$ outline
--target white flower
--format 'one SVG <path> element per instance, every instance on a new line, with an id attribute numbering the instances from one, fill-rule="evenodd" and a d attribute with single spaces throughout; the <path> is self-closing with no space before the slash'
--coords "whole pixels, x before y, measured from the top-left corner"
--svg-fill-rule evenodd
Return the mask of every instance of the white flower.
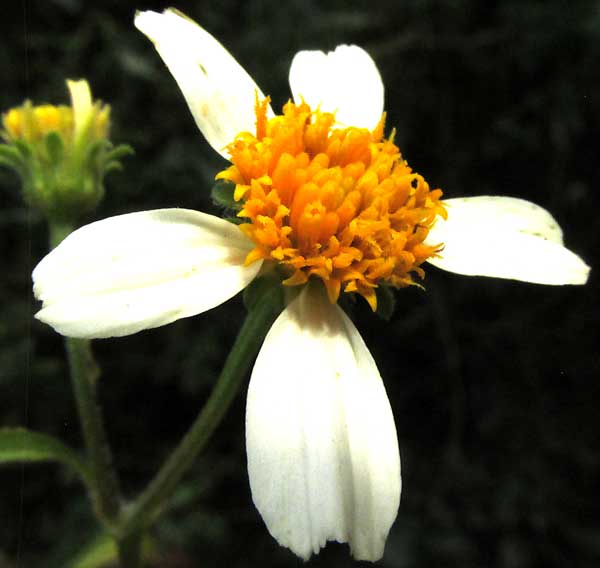
<path id="1" fill-rule="evenodd" d="M 386 148 L 377 176 L 367 170 L 357 174 L 358 199 L 339 197 L 333 218 L 330 204 L 337 186 L 298 189 L 296 195 L 285 198 L 271 191 L 279 181 L 284 185 L 296 183 L 294 156 L 282 156 L 286 166 L 251 182 L 239 172 L 256 164 L 236 161 L 236 143 L 263 150 L 251 133 L 271 127 L 272 109 L 252 79 L 216 40 L 196 24 L 171 9 L 163 13 L 143 12 L 136 15 L 135 25 L 152 40 L 180 86 L 199 128 L 214 149 L 235 164 L 221 176 L 236 182 L 243 216 L 252 220 L 244 230 L 217 217 L 182 209 L 168 209 L 124 215 L 93 223 L 76 231 L 39 263 L 33 274 L 35 296 L 44 303 L 36 317 L 66 335 L 89 338 L 119 336 L 162 325 L 208 310 L 226 301 L 251 282 L 264 262 L 278 262 L 296 271 L 286 284 L 310 283 L 284 310 L 270 329 L 253 369 L 248 392 L 246 430 L 249 475 L 253 499 L 273 537 L 305 560 L 331 540 L 349 543 L 356 559 L 377 560 L 382 556 L 386 537 L 398 511 L 401 483 L 399 454 L 393 416 L 377 367 L 354 325 L 335 303 L 341 289 L 361 293 L 374 306 L 376 280 L 381 278 L 396 286 L 409 285 L 423 260 L 458 273 L 500 277 L 550 284 L 585 284 L 589 269 L 581 259 L 562 245 L 562 232 L 549 213 L 532 203 L 504 196 L 438 200 L 439 195 L 405 165 L 392 143 L 382 141 L 383 84 L 373 60 L 357 46 L 341 46 L 327 54 L 317 51 L 297 53 L 289 74 L 295 105 L 288 106 L 290 123 L 302 116 L 302 127 L 335 114 L 338 127 L 361 127 L 374 133 L 347 128 L 345 141 L 323 149 L 326 169 L 332 156 L 358 148 L 347 141 L 360 137 L 369 148 Z M 366 213 L 362 219 L 356 209 L 384 171 L 401 171 L 408 192 L 422 192 L 421 210 L 403 206 L 398 214 L 417 219 L 406 233 L 394 228 L 386 196 L 384 229 Z M 365 241 L 377 251 L 388 245 L 395 256 L 372 259 L 365 254 Z M 303 263 L 301 250 L 336 251 Z M 330 181 L 351 171 L 337 166 L 326 171 Z M 311 195 L 302 197 L 301 214 L 296 215 L 301 190 Z M 304 103 L 317 112 L 303 116 Z"/>

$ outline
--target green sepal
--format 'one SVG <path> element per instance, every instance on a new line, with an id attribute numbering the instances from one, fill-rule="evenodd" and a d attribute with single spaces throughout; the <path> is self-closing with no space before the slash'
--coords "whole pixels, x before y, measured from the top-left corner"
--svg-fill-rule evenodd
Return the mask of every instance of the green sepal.
<path id="1" fill-rule="evenodd" d="M 0 166 L 4 166 L 15 171 L 20 175 L 21 175 L 21 171 L 20 167 L 9 159 L 7 159 L 0 155 Z"/>
<path id="2" fill-rule="evenodd" d="M 247 221 L 246 220 L 246 219 L 238 217 L 237 217 L 225 216 L 227 217 L 223 217 L 223 219 L 231 223 L 236 225 L 240 225 Z"/>
<path id="3" fill-rule="evenodd" d="M 216 205 L 235 211 L 240 211 L 242 204 L 234 199 L 235 184 L 228 180 L 217 180 L 211 188 L 211 198 Z"/>
<path id="4" fill-rule="evenodd" d="M 375 290 L 377 298 L 377 309 L 375 313 L 380 317 L 386 321 L 389 321 L 393 314 L 395 309 L 395 303 L 396 303 L 394 291 L 392 287 L 380 284 Z"/>
<path id="5" fill-rule="evenodd" d="M 248 311 L 253 310 L 255 306 L 262 302 L 264 299 L 269 298 L 273 305 L 279 306 L 279 312 L 283 306 L 284 298 L 281 280 L 276 271 L 271 271 L 261 276 L 256 278 L 244 289 L 243 296 L 244 305 Z"/>
<path id="6" fill-rule="evenodd" d="M 34 153 L 29 143 L 19 139 L 15 139 L 12 143 L 14 147 L 18 150 L 22 157 L 27 161 L 32 160 Z"/>
<path id="7" fill-rule="evenodd" d="M 107 161 L 118 161 L 122 158 L 128 156 L 134 155 L 135 151 L 131 145 L 125 144 L 121 144 L 113 148 L 108 151 L 106 157 Z"/>
<path id="8" fill-rule="evenodd" d="M 121 171 L 123 170 L 123 166 L 120 161 L 115 160 L 107 163 L 104 168 L 104 173 L 105 175 L 111 171 Z"/>
<path id="9" fill-rule="evenodd" d="M 103 158 L 102 174 L 105 175 L 112 171 L 123 171 L 123 166 L 121 162 L 121 158 L 135 154 L 134 150 L 130 145 L 123 144 L 116 147 L 107 149 L 107 151 Z"/>
<path id="10" fill-rule="evenodd" d="M 86 158 L 89 165 L 92 166 L 96 165 L 101 167 L 102 162 L 106 159 L 106 153 L 110 150 L 111 146 L 110 142 L 106 139 L 102 139 L 96 141 L 89 144 L 87 148 Z"/>
<path id="11" fill-rule="evenodd" d="M 16 169 L 25 166 L 26 162 L 21 152 L 17 148 L 12 145 L 6 144 L 0 144 L 0 157 L 4 163 L 8 164 Z"/>
<path id="12" fill-rule="evenodd" d="M 0 144 L 0 164 L 16 171 L 19 176 L 23 177 L 27 166 L 26 162 L 20 152 L 12 146 L 4 144 Z"/>
<path id="13" fill-rule="evenodd" d="M 54 165 L 58 165 L 62 160 L 64 156 L 64 143 L 62 138 L 58 132 L 52 131 L 47 134 L 44 141 L 47 154 L 49 161 L 53 163 Z"/>
<path id="14" fill-rule="evenodd" d="M 56 461 L 72 468 L 85 480 L 89 482 L 92 478 L 91 471 L 85 462 L 70 448 L 58 439 L 46 434 L 36 432 L 20 427 L 14 428 L 0 428 L 0 464 L 31 462 L 41 462 Z"/>

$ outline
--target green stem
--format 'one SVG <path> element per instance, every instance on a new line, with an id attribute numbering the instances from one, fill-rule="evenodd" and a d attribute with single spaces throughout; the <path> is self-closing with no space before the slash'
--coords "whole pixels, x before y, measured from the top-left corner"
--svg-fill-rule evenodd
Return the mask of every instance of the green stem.
<path id="1" fill-rule="evenodd" d="M 100 372 L 92 353 L 90 341 L 66 337 L 65 342 L 72 386 L 90 464 L 93 474 L 93 486 L 89 489 L 96 514 L 109 528 L 114 527 L 120 512 L 120 504 L 118 480 L 112 465 L 112 456 L 108 445 L 101 413 L 97 402 L 96 385 Z M 72 227 L 64 224 L 50 222 L 50 244 L 53 249 L 71 232 Z"/>
<path id="2" fill-rule="evenodd" d="M 282 303 L 266 292 L 249 312 L 209 398 L 190 429 L 147 487 L 133 504 L 121 527 L 120 534 L 126 535 L 134 531 L 138 531 L 150 524 L 163 512 L 164 504 L 172 495 L 178 483 L 189 469 L 222 419 L 235 396 L 271 325 L 281 310 Z"/>
<path id="3" fill-rule="evenodd" d="M 95 511 L 100 519 L 112 527 L 118 517 L 120 507 L 118 483 L 115 471 L 112 466 L 112 457 L 106 438 L 102 417 L 96 398 L 96 383 L 100 373 L 93 357 L 89 340 L 70 338 L 65 338 L 70 370 L 71 380 L 89 460 L 93 472 L 94 484 L 91 495 Z"/>

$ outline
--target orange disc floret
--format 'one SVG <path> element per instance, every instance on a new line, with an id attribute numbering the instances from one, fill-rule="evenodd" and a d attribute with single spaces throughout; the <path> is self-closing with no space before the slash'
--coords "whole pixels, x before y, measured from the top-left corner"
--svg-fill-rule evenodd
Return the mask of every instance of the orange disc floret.
<path id="1" fill-rule="evenodd" d="M 414 283 L 414 275 L 425 276 L 421 264 L 441 248 L 423 244 L 437 215 L 446 216 L 439 189 L 431 190 L 422 176 L 411 171 L 392 138 L 383 138 L 385 113 L 374 131 L 355 127 L 337 128 L 334 114 L 311 109 L 306 103 L 296 104 L 289 102 L 283 107 L 283 115 L 267 118 L 268 99 L 256 103 L 256 135 L 242 132 L 228 147 L 232 165 L 216 176 L 236 183 L 234 198 L 243 205 L 238 215 L 247 221 L 239 227 L 256 245 L 245 260 L 248 264 L 262 258 L 276 261 L 289 272 L 285 285 L 302 285 L 312 276 L 322 278 L 332 302 L 337 301 L 341 290 L 361 294 L 375 311 L 377 304 L 375 289 L 380 281 L 400 288 Z"/>

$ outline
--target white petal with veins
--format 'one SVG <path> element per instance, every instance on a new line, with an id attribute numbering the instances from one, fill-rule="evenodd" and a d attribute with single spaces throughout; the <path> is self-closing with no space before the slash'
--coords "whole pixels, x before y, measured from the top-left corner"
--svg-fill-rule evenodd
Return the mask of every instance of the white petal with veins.
<path id="1" fill-rule="evenodd" d="M 241 131 L 255 133 L 255 95 L 262 99 L 264 95 L 250 76 L 228 51 L 211 35 L 193 21 L 171 8 L 161 13 L 149 11 L 137 12 L 134 25 L 152 41 L 177 82 L 185 98 L 199 128 L 211 146 L 227 159 L 228 155 L 225 149 Z"/>
<path id="2" fill-rule="evenodd" d="M 461 274 L 497 277 L 550 285 L 583 284 L 588 280 L 589 268 L 581 258 L 563 246 L 562 231 L 550 213 L 529 201 L 508 197 L 483 196 L 443 200 L 448 207 L 448 221 L 438 218 L 426 240 L 428 245 L 445 244 L 439 258 L 429 258 L 428 262 L 445 270 Z"/>
<path id="3" fill-rule="evenodd" d="M 276 540 L 306 560 L 330 540 L 349 543 L 353 554 L 358 559 L 375 561 L 382 556 L 387 535 L 397 513 L 401 486 L 399 453 L 393 415 L 376 364 L 355 327 L 339 307 L 330 303 L 320 287 L 307 286 L 276 320 L 266 338 L 253 369 L 247 400 L 246 431 L 249 476 L 253 499 L 269 530 Z"/>
<path id="4" fill-rule="evenodd" d="M 374 129 L 382 117 L 384 102 L 384 89 L 381 77 L 374 61 L 366 51 L 355 45 L 340 45 L 334 51 L 326 53 L 322 51 L 301 51 L 297 53 L 292 62 L 289 74 L 290 85 L 296 104 L 303 99 L 314 109 L 320 106 L 320 110 L 327 112 L 336 112 L 336 119 L 342 125 Z"/>
<path id="5" fill-rule="evenodd" d="M 146 329 L 160 326 L 210 309 L 228 300 L 248 284 L 260 268 L 260 261 L 245 268 L 244 260 L 253 245 L 236 226 L 211 215 L 184 209 L 164 209 L 123 215 L 92 223 L 75 231 L 43 259 L 33 271 L 34 295 L 44 303 L 36 317 L 66 336 L 93 338 L 128 335 Z"/>

